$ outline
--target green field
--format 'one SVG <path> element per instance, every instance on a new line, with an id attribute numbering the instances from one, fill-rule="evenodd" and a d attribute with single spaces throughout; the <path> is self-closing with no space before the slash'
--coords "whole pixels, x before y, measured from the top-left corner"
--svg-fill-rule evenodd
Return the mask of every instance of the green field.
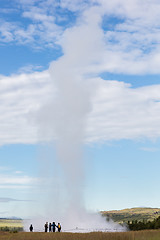
<path id="1" fill-rule="evenodd" d="M 8 230 L 6 231 L 13 230 L 22 230 L 23 226 L 23 222 L 22 220 L 8 219 L 0 219 L 0 230 L 4 230 L 2 231 Z"/>
<path id="2" fill-rule="evenodd" d="M 140 221 L 144 221 L 142 220 L 148 221 L 152 221 L 160 216 L 160 209 L 158 208 L 130 208 L 132 209 L 128 209 L 109 211 L 102 211 L 101 213 L 104 217 L 108 218 L 107 217 L 111 218 L 116 222 L 122 223 L 122 222 L 135 221 L 135 220 Z"/>
<path id="3" fill-rule="evenodd" d="M 100 232 L 88 233 L 33 233 L 20 232 L 16 233 L 4 232 L 0 232 L 0 239 L 3 240 L 159 240 L 160 238 L 160 231 L 158 230 L 153 230 L 155 231 L 150 230 L 151 231 L 126 232 L 124 233 L 104 233 Z"/>

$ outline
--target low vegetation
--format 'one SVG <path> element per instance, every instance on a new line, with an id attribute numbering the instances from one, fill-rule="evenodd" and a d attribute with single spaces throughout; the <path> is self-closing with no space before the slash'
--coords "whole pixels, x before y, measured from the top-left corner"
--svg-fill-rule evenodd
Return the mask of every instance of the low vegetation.
<path id="1" fill-rule="evenodd" d="M 101 212 L 104 217 L 106 217 L 106 219 L 112 218 L 115 222 L 123 223 L 127 224 L 130 230 L 134 230 L 135 231 L 139 230 L 152 229 L 160 229 L 160 209 L 158 208 L 130 208 L 132 209 L 127 209 L 116 211 L 107 211 Z"/>
<path id="2" fill-rule="evenodd" d="M 1 218 L 0 221 L 0 231 L 12 231 L 14 232 L 23 231 L 23 225 L 22 220 L 18 219 L 7 219 Z"/>
<path id="3" fill-rule="evenodd" d="M 137 221 L 137 220 L 130 222 L 128 222 L 129 229 L 132 230 L 137 230 L 152 229 L 160 229 L 160 217 L 157 218 L 152 221 L 144 221 L 146 220 L 141 221 Z"/>
<path id="4" fill-rule="evenodd" d="M 160 209 L 158 208 L 133 208 L 129 209 L 118 210 L 110 211 L 102 211 L 101 213 L 104 217 L 108 218 L 112 218 L 115 222 L 124 223 L 124 222 L 126 223 L 134 221 L 142 221 L 140 222 L 147 221 L 152 221 L 160 216 Z"/>

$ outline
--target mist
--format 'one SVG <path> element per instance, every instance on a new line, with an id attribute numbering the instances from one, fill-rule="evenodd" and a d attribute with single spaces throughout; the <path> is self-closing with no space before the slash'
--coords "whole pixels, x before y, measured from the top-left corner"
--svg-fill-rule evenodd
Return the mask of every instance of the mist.
<path id="1" fill-rule="evenodd" d="M 48 141 L 51 149 L 55 149 L 55 155 L 47 158 L 40 157 L 41 173 L 40 178 L 43 179 L 38 192 L 42 192 L 41 197 L 41 208 L 45 209 L 43 215 L 32 218 L 32 223 L 38 231 L 42 231 L 44 226 L 45 221 L 52 222 L 61 222 L 63 231 L 101 231 L 121 231 L 126 230 L 122 226 L 102 218 L 99 213 L 90 213 L 85 208 L 84 192 L 85 186 L 85 166 L 83 148 L 85 141 L 85 136 L 87 117 L 92 109 L 91 95 L 91 91 L 88 87 L 89 76 L 93 74 L 91 70 L 100 57 L 103 50 L 102 32 L 98 26 L 99 22 L 98 15 L 93 18 L 94 8 L 87 13 L 84 13 L 84 22 L 70 29 L 65 31 L 59 43 L 63 51 L 63 56 L 50 64 L 49 71 L 52 84 L 52 95 L 48 97 L 46 102 L 40 110 L 37 118 L 37 122 L 39 131 L 39 136 L 43 135 Z"/>

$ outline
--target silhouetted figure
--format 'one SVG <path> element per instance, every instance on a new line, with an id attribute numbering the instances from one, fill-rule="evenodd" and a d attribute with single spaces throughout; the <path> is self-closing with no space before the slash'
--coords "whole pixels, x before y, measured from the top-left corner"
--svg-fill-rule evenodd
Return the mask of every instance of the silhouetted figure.
<path id="1" fill-rule="evenodd" d="M 51 232 L 51 226 L 52 226 L 50 222 L 49 224 L 49 232 Z"/>
<path id="2" fill-rule="evenodd" d="M 52 231 L 55 232 L 55 229 L 56 225 L 54 221 L 52 224 Z"/>
<path id="3" fill-rule="evenodd" d="M 30 232 L 34 231 L 33 230 L 33 228 L 32 223 L 29 228 Z"/>
<path id="4" fill-rule="evenodd" d="M 48 222 L 46 222 L 44 226 L 45 230 L 46 233 L 48 230 Z"/>
<path id="5" fill-rule="evenodd" d="M 62 231 L 61 230 L 61 227 L 60 223 L 58 223 L 57 228 L 58 228 L 58 232 Z"/>

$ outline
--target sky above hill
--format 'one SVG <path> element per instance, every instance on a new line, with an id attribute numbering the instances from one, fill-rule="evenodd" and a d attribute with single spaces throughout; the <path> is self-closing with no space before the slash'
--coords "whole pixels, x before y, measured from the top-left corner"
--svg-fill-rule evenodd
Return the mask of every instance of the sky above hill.
<path id="1" fill-rule="evenodd" d="M 43 213 L 50 208 L 50 203 L 45 196 L 49 196 L 57 207 L 59 198 L 67 198 L 64 170 L 68 171 L 66 175 L 72 175 L 71 169 L 75 169 L 76 182 L 73 188 L 82 188 L 84 205 L 89 210 L 108 210 L 135 207 L 159 207 L 160 192 L 157 186 L 160 179 L 159 171 L 160 163 L 159 159 L 160 153 L 160 13 L 160 2 L 155 0 L 24 0 L 0 0 L 0 213 L 1 217 L 12 216 L 27 217 L 33 214 Z M 77 162 L 69 160 L 71 153 L 66 156 L 70 148 L 74 150 L 73 159 L 80 152 L 81 160 Z M 46 190 L 46 186 L 52 183 L 54 194 L 50 196 Z M 60 154 L 63 150 L 67 160 L 59 162 L 58 157 L 65 158 Z M 84 182 L 77 185 L 77 180 L 81 183 L 80 174 Z M 83 173 L 79 173 L 82 165 Z"/>

